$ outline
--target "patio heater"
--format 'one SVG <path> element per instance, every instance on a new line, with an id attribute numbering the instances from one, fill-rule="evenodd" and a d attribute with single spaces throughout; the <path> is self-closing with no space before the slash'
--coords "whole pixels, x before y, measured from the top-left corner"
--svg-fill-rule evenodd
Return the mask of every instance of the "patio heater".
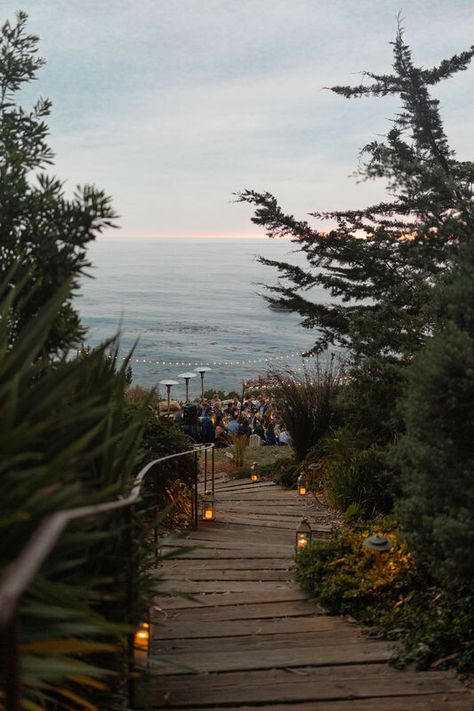
<path id="1" fill-rule="evenodd" d="M 167 389 L 167 413 L 169 417 L 170 412 L 170 408 L 171 390 L 174 385 L 178 385 L 179 383 L 178 381 L 170 379 L 165 379 L 160 381 L 160 384 L 165 385 Z"/>
<path id="2" fill-rule="evenodd" d="M 185 402 L 189 402 L 189 381 L 197 376 L 198 375 L 194 372 L 186 372 L 181 374 L 177 377 L 183 378 L 185 381 Z"/>
<path id="3" fill-rule="evenodd" d="M 210 367 L 204 366 L 200 366 L 194 369 L 195 372 L 200 374 L 201 378 L 201 397 L 204 398 L 204 377 L 206 373 L 211 371 L 212 370 Z"/>

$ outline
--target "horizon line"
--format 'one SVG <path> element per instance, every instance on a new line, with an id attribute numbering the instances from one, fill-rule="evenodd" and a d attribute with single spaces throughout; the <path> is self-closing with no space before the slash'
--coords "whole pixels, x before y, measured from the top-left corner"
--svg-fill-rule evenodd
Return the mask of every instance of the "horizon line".
<path id="1" fill-rule="evenodd" d="M 193 233 L 187 232 L 152 232 L 139 230 L 135 232 L 125 231 L 108 230 L 103 232 L 101 236 L 112 236 L 131 239 L 138 238 L 171 239 L 263 239 L 270 239 L 265 232 L 260 233 L 230 232 L 212 232 L 208 233 L 202 232 L 197 232 Z"/>

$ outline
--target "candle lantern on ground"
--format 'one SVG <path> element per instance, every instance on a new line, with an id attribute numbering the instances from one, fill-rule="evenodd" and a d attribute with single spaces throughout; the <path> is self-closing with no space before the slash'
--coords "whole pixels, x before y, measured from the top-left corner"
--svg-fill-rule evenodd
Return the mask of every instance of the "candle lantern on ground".
<path id="1" fill-rule="evenodd" d="M 297 479 L 297 489 L 299 496 L 306 496 L 308 492 L 307 478 L 305 473 L 301 473 Z"/>
<path id="2" fill-rule="evenodd" d="M 201 397 L 204 398 L 204 378 L 206 373 L 211 371 L 212 370 L 210 367 L 204 366 L 200 366 L 194 369 L 195 372 L 200 374 L 201 378 Z"/>
<path id="3" fill-rule="evenodd" d="M 149 655 L 150 639 L 150 626 L 149 622 L 140 622 L 133 638 L 133 653 L 134 661 L 137 662 L 146 663 Z"/>
<path id="4" fill-rule="evenodd" d="M 160 381 L 160 384 L 165 385 L 167 389 L 167 413 L 169 416 L 170 412 L 170 408 L 171 390 L 174 385 L 179 385 L 178 381 L 169 379 L 165 379 Z"/>
<path id="5" fill-rule="evenodd" d="M 393 542 L 384 536 L 378 534 L 369 537 L 363 541 L 363 546 L 374 554 L 375 558 L 375 564 L 377 569 L 380 569 L 382 565 L 382 560 L 383 554 L 388 552 L 393 547 Z"/>
<path id="6" fill-rule="evenodd" d="M 253 463 L 250 469 L 250 478 L 252 482 L 256 482 L 260 480 L 260 474 L 258 470 L 256 462 L 253 462 Z"/>
<path id="7" fill-rule="evenodd" d="M 198 375 L 194 372 L 186 372 L 181 374 L 177 377 L 183 378 L 185 381 L 185 403 L 189 402 L 189 381 L 197 376 Z"/>
<path id="8" fill-rule="evenodd" d="M 312 530 L 307 519 L 305 517 L 300 523 L 296 531 L 296 537 L 295 546 L 297 552 L 309 546 L 312 540 Z"/>
<path id="9" fill-rule="evenodd" d="M 206 491 L 201 501 L 201 517 L 203 521 L 210 521 L 214 520 L 215 514 L 215 500 L 210 491 Z"/>

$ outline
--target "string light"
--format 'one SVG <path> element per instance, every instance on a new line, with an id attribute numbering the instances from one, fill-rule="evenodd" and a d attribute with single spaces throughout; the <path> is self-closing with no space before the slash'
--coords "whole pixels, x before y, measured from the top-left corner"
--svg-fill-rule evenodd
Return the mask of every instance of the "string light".
<path id="1" fill-rule="evenodd" d="M 268 357 L 256 359 L 228 361 L 224 361 L 194 362 L 158 360 L 142 358 L 131 358 L 129 363 L 139 363 L 151 365 L 176 367 L 181 366 L 227 366 L 242 366 L 258 364 L 266 364 L 277 361 L 287 361 L 299 358 L 304 358 L 304 352 L 295 352 L 285 355 L 276 355 L 272 357 Z M 127 357 L 113 356 L 108 355 L 108 358 L 119 360 L 127 360 Z"/>

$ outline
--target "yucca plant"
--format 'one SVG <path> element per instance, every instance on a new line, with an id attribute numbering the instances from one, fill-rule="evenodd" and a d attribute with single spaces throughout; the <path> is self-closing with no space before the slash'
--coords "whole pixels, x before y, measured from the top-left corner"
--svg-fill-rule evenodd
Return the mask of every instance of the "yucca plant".
<path id="1" fill-rule="evenodd" d="M 105 355 L 110 343 L 80 359 L 46 366 L 39 356 L 68 288 L 61 290 L 41 309 L 35 322 L 22 330 L 10 346 L 10 326 L 15 320 L 16 309 L 33 296 L 24 294 L 21 284 L 14 288 L 10 274 L 0 288 L 0 432 L 0 569 L 4 569 L 15 558 L 30 539 L 39 523 L 51 512 L 102 502 L 128 493 L 136 467 L 138 449 L 146 413 L 146 405 L 125 416 L 124 392 L 127 360 L 118 371 Z M 122 670 L 126 640 L 131 625 L 144 614 L 151 585 L 144 574 L 152 553 L 144 530 L 136 525 L 133 546 L 136 561 L 140 552 L 140 570 L 132 571 L 129 551 L 125 544 L 127 515 L 125 511 L 99 519 L 86 519 L 67 530 L 21 603 L 22 678 L 24 692 L 23 707 L 32 711 L 40 709 L 103 708 L 90 700 L 112 688 L 109 679 Z M 135 572 L 134 606 L 128 613 L 125 608 L 126 585 L 131 572 Z"/>

